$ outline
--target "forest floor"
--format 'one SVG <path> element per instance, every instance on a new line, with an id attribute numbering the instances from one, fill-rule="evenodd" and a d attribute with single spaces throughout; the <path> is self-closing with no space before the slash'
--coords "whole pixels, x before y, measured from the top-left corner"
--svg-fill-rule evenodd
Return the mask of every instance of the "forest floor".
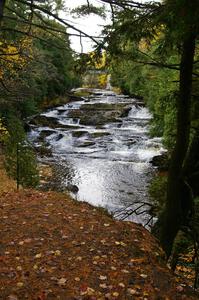
<path id="1" fill-rule="evenodd" d="M 129 222 L 116 221 L 102 209 L 94 207 L 86 203 L 81 203 L 71 199 L 65 194 L 50 192 L 42 192 L 33 190 L 9 191 L 2 190 L 0 194 L 0 216 L 1 220 L 0 229 L 1 234 L 0 255 L 0 299 L 17 300 L 29 299 L 34 300 L 56 299 L 71 300 L 89 300 L 122 299 L 151 300 L 198 299 L 191 289 L 186 287 L 183 282 L 173 276 L 166 265 L 163 252 L 152 235 L 140 225 Z M 12 181 L 7 185 L 13 190 Z"/>

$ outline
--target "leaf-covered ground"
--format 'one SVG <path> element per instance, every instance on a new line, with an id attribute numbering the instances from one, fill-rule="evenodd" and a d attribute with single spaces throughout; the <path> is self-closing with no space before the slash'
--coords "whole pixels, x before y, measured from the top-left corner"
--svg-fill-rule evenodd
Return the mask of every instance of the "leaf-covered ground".
<path id="1" fill-rule="evenodd" d="M 16 188 L 16 182 L 8 177 L 4 168 L 3 169 L 4 158 L 1 154 L 1 146 L 0 149 L 0 198 L 1 196 L 2 195 L 8 191 L 14 191 Z"/>
<path id="2" fill-rule="evenodd" d="M 94 300 L 99 299 L 141 299 L 148 300 L 155 299 L 159 300 L 164 299 L 193 299 L 185 294 L 185 289 L 177 284 L 164 262 L 164 255 L 154 238 L 142 226 L 127 222 L 123 222 L 114 220 L 100 209 L 95 208 L 85 203 L 79 203 L 70 199 L 66 195 L 50 192 L 44 193 L 28 190 L 26 191 L 5 193 L 0 196 L 1 229 L 0 263 L 0 299 L 18 300 L 33 299 L 37 300 L 52 299 L 86 299 Z"/>

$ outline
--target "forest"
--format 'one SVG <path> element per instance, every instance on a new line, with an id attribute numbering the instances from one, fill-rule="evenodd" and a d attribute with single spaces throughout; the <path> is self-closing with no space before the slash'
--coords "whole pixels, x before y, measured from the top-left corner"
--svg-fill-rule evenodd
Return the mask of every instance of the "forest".
<path id="1" fill-rule="evenodd" d="M 69 118 L 79 119 L 85 127 L 78 128 L 79 124 L 72 124 L 77 130 L 72 137 L 81 138 L 86 132 L 88 126 L 94 126 L 99 132 L 91 131 L 90 136 L 97 138 L 104 134 L 105 121 L 114 122 L 119 118 L 127 117 L 131 108 L 123 103 L 90 104 L 90 88 L 106 89 L 109 78 L 113 91 L 132 99 L 138 99 L 135 107 L 140 109 L 140 102 L 150 114 L 148 135 L 152 140 L 160 137 L 164 153 L 160 158 L 157 170 L 151 177 L 147 189 L 152 216 L 157 220 L 150 229 L 152 234 L 160 243 L 171 270 L 175 272 L 184 257 L 183 265 L 193 270 L 192 287 L 197 291 L 199 284 L 199 80 L 199 4 L 197 0 L 127 1 L 129 0 L 105 0 L 95 1 L 89 0 L 69 12 L 77 18 L 93 15 L 110 20 L 103 25 L 101 36 L 93 36 L 86 31 L 79 28 L 77 24 L 62 17 L 64 11 L 68 11 L 67 1 L 59 0 L 38 1 L 34 0 L 1 0 L 0 6 L 0 153 L 7 176 L 16 181 L 17 190 L 33 188 L 39 191 L 40 177 L 38 166 L 38 152 L 30 138 L 30 126 L 37 126 L 41 121 L 43 127 L 49 127 L 46 123 L 46 115 L 42 115 L 44 111 L 64 105 L 71 109 Z M 93 43 L 93 50 L 89 53 L 77 53 L 72 49 L 70 40 L 72 36 L 78 37 L 83 52 L 83 40 L 88 37 Z M 104 298 L 91 293 L 87 298 L 63 298 L 68 299 L 133 299 L 117 294 Z M 87 74 L 98 74 L 91 86 L 84 87 Z M 70 129 L 71 124 L 61 122 L 62 128 L 56 141 L 58 143 L 63 137 L 64 128 Z M 48 152 L 49 144 L 42 142 L 39 154 Z M 49 115 L 53 131 L 57 129 L 55 115 Z M 82 106 L 86 119 L 79 109 L 78 102 L 86 100 Z M 135 299 L 159 299 L 147 296 L 143 298 L 135 293 Z M 68 184 L 69 190 L 78 193 L 74 184 Z M 47 128 L 44 134 L 47 138 L 53 133 Z M 95 145 L 90 139 L 83 147 Z M 163 299 L 196 299 L 190 298 L 160 298 Z M 66 284 L 62 279 L 58 286 Z M 143 194 L 141 204 L 146 202 Z M 135 208 L 127 214 L 136 213 Z M 34 299 L 49 299 L 43 296 Z M 75 100 L 77 106 L 70 107 Z M 11 297 L 1 299 L 19 299 Z M 110 114 L 110 108 L 115 110 Z M 77 88 L 78 93 L 73 92 Z"/>

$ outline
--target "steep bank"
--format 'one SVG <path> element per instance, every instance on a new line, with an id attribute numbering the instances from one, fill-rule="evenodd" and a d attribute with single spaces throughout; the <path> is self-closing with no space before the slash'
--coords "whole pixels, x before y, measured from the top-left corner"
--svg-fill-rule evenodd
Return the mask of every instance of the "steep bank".
<path id="1" fill-rule="evenodd" d="M 175 282 L 164 261 L 164 256 L 155 239 L 142 226 L 129 222 L 115 221 L 102 210 L 85 203 L 76 202 L 65 195 L 51 192 L 43 193 L 31 190 L 17 192 L 7 192 L 0 196 L 1 228 L 1 236 L 2 240 L 0 262 L 1 276 L 0 299 L 20 300 L 25 299 L 62 299 L 66 300 L 79 299 L 121 299 L 166 299 L 197 299 L 190 296 L 185 295 L 185 289 Z"/>

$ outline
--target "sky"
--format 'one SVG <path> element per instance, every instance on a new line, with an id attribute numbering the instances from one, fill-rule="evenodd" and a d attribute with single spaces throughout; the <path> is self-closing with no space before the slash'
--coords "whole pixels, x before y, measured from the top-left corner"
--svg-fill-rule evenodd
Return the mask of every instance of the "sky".
<path id="1" fill-rule="evenodd" d="M 92 15 L 84 17 L 79 18 L 75 18 L 71 16 L 70 11 L 66 12 L 62 12 L 60 16 L 65 19 L 70 21 L 74 26 L 80 29 L 90 35 L 96 36 L 100 36 L 100 35 L 103 25 L 107 24 L 110 20 L 104 20 L 96 15 Z M 85 0 L 64 0 L 65 4 L 65 5 L 69 10 L 83 4 L 85 4 L 88 2 Z M 82 49 L 79 37 L 70 37 L 71 45 L 72 49 L 77 52 L 80 53 L 82 52 Z M 94 44 L 91 40 L 86 38 L 82 38 L 83 51 L 84 53 L 92 51 Z M 96 0 L 92 0 L 91 3 L 97 6 L 102 5 L 100 1 Z M 150 0 L 148 0 L 137 0 L 137 2 L 146 2 Z M 70 29 L 70 30 L 67 31 L 70 33 L 77 33 Z"/>
<path id="2" fill-rule="evenodd" d="M 95 15 L 85 16 L 87 17 L 76 18 L 72 17 L 69 13 L 62 12 L 61 17 L 71 21 L 74 26 L 80 29 L 90 35 L 99 36 L 101 32 L 102 28 L 102 26 L 108 21 L 106 21 L 99 17 Z M 72 9 L 80 5 L 85 4 L 86 4 L 86 0 L 65 0 L 65 5 L 70 9 Z M 71 37 L 70 40 L 72 49 L 80 53 L 82 49 L 81 48 L 80 38 L 78 37 Z M 90 39 L 84 38 L 82 40 L 83 47 L 83 51 L 84 53 L 92 51 L 92 47 L 94 44 Z M 94 0 L 92 0 L 92 3 L 98 5 L 100 1 Z M 70 33 L 74 33 L 74 31 L 70 30 L 67 31 Z"/>

